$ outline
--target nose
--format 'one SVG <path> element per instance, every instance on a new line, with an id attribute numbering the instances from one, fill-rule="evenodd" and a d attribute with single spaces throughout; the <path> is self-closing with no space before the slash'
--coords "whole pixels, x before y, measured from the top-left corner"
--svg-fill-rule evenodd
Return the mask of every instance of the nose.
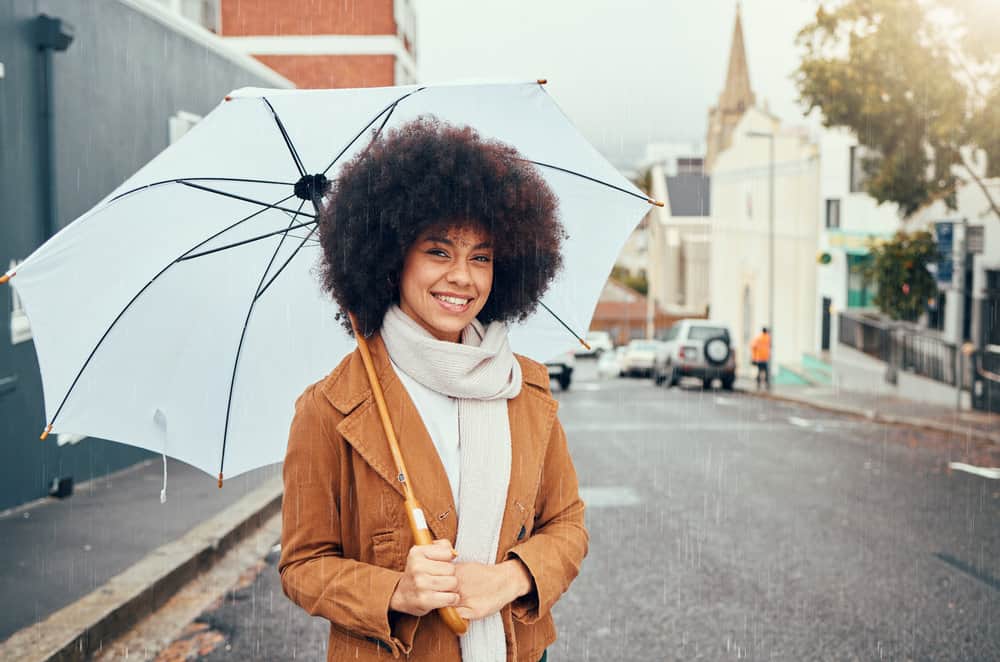
<path id="1" fill-rule="evenodd" d="M 471 283 L 471 276 L 468 264 L 463 260 L 457 260 L 453 267 L 448 271 L 447 278 L 448 282 L 464 287 Z"/>

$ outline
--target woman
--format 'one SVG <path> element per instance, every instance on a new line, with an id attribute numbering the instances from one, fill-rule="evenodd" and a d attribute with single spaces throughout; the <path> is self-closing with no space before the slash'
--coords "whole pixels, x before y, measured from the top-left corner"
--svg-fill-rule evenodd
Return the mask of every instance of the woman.
<path id="1" fill-rule="evenodd" d="M 403 655 L 414 661 L 538 661 L 556 637 L 550 609 L 576 576 L 588 546 L 583 505 L 545 366 L 510 351 L 505 323 L 526 319 L 560 267 L 563 232 L 556 215 L 556 200 L 540 175 L 509 146 L 483 140 L 473 131 L 422 118 L 380 137 L 344 167 L 328 198 L 320 222 L 324 285 L 344 311 L 354 312 L 359 331 L 366 336 L 413 488 L 436 538 L 434 544 L 414 547 L 395 468 L 358 350 L 347 356 L 327 378 L 307 388 L 297 401 L 284 468 L 282 551 L 279 568 L 285 594 L 308 612 L 331 621 L 327 660 L 372 660 Z M 470 627 L 460 639 L 447 628 L 435 609 L 454 606 Z"/>

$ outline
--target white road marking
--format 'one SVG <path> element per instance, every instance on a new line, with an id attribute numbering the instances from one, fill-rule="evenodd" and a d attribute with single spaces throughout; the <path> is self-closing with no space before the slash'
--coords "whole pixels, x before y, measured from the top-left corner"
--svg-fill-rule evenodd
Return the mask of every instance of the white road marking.
<path id="1" fill-rule="evenodd" d="M 602 386 L 600 383 L 590 382 L 578 382 L 571 385 L 571 390 L 584 391 L 597 391 L 602 390 Z"/>
<path id="2" fill-rule="evenodd" d="M 811 426 L 811 421 L 797 417 L 792 416 L 788 418 L 788 422 L 795 426 L 800 427 L 807 428 Z"/>
<path id="3" fill-rule="evenodd" d="M 949 462 L 949 468 L 965 472 L 990 479 L 1000 479 L 1000 468 L 994 468 L 980 467 L 958 462 Z"/>
<path id="4" fill-rule="evenodd" d="M 715 404 L 725 406 L 729 406 L 736 405 L 737 401 L 733 399 L 729 398 L 721 397 L 715 397 Z"/>
<path id="5" fill-rule="evenodd" d="M 584 487 L 579 490 L 580 496 L 588 508 L 616 507 L 637 505 L 642 501 L 633 488 L 625 486 L 615 486 L 611 487 Z"/>

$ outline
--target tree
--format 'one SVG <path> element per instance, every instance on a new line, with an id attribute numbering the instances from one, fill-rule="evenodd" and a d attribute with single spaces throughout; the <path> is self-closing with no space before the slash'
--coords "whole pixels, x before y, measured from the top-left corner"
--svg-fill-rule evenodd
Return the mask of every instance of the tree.
<path id="1" fill-rule="evenodd" d="M 955 209 L 957 187 L 971 180 L 983 191 L 993 214 L 1000 220 L 1000 200 L 989 191 L 970 156 L 975 149 L 984 149 L 987 159 L 986 177 L 1000 177 L 1000 43 L 995 34 L 1000 21 L 1000 3 L 977 0 L 845 0 L 828 9 L 821 5 L 814 21 L 799 32 L 798 43 L 805 51 L 795 77 L 802 105 L 822 110 L 824 125 L 850 128 L 862 144 L 875 150 L 877 157 L 865 159 L 866 189 L 878 202 L 895 202 L 906 217 L 937 200 L 943 200 L 949 209 Z"/>
<path id="2" fill-rule="evenodd" d="M 908 233 L 900 231 L 891 239 L 871 244 L 872 261 L 866 276 L 876 283 L 876 293 L 872 301 L 878 308 L 895 320 L 916 321 L 925 310 L 928 303 L 938 292 L 937 285 L 927 266 L 938 261 L 939 255 L 934 237 L 929 232 L 923 231 Z"/>
<path id="3" fill-rule="evenodd" d="M 641 270 L 638 275 L 634 276 L 624 267 L 615 264 L 612 270 L 611 277 L 625 286 L 642 295 L 646 296 L 648 292 L 648 283 L 645 271 Z"/>

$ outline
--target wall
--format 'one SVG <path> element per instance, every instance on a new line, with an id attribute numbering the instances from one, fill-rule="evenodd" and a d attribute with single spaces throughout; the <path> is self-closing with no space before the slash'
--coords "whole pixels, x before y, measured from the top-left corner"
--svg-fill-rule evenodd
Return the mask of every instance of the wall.
<path id="1" fill-rule="evenodd" d="M 57 225 L 63 226 L 87 210 L 168 144 L 168 118 L 180 110 L 204 116 L 232 89 L 244 86 L 289 87 L 290 83 L 257 62 L 226 47 L 208 32 L 175 18 L 154 4 L 140 1 L 12 0 L 0 4 L 0 59 L 6 70 L 0 83 L 0 198 L 5 220 L 0 226 L 0 265 L 5 272 L 11 260 L 23 259 L 45 240 L 38 142 L 41 128 L 38 54 L 33 40 L 32 21 L 41 12 L 67 20 L 75 28 L 75 38 L 67 51 L 53 54 L 53 110 Z M 150 456 L 148 452 L 92 438 L 61 446 L 55 434 L 43 442 L 37 438 L 45 423 L 40 379 L 32 341 L 12 343 L 11 324 L 14 290 L 4 284 L 0 290 L 0 382 L 10 386 L 0 389 L 0 510 L 45 495 L 52 477 L 71 476 L 78 482 L 108 473 Z"/>

